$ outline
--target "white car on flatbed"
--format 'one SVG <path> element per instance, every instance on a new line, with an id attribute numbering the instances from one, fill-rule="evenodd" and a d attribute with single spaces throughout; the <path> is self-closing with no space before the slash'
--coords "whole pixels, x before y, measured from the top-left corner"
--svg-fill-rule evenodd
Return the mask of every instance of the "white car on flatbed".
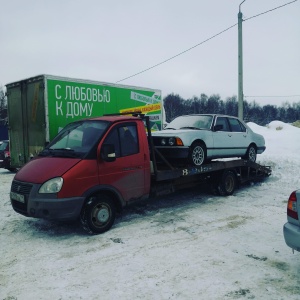
<path id="1" fill-rule="evenodd" d="M 179 116 L 169 123 L 164 130 L 158 131 L 152 133 L 154 144 L 162 154 L 170 159 L 182 159 L 187 160 L 193 165 L 198 166 L 202 165 L 205 161 L 217 158 L 240 157 L 255 162 L 257 154 L 263 153 L 266 148 L 265 141 L 263 136 L 252 131 L 247 124 L 236 117 L 224 115 L 212 114 L 195 114 L 191 115 Z"/>

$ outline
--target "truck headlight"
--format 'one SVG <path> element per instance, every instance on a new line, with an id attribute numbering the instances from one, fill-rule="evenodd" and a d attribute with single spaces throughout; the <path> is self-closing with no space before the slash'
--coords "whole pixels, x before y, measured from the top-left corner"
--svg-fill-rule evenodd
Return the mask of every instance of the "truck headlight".
<path id="1" fill-rule="evenodd" d="M 59 177 L 58 177 L 51 179 L 47 181 L 40 187 L 39 192 L 40 193 L 56 193 L 60 191 L 62 187 L 63 183 L 63 178 Z"/>

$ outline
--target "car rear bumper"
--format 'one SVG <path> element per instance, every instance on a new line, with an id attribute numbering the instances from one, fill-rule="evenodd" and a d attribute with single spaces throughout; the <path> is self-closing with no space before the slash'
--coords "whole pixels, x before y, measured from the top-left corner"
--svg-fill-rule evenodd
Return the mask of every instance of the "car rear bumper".
<path id="1" fill-rule="evenodd" d="M 300 226 L 295 225 L 288 222 L 284 224 L 283 229 L 284 238 L 287 245 L 288 246 L 295 250 L 300 252 Z"/>
<path id="2" fill-rule="evenodd" d="M 5 159 L 0 159 L 0 168 L 10 169 L 10 158 L 3 158 Z"/>
<path id="3" fill-rule="evenodd" d="M 266 148 L 264 145 L 263 147 L 259 147 L 257 148 L 257 152 L 258 154 L 262 154 L 266 149 Z"/>

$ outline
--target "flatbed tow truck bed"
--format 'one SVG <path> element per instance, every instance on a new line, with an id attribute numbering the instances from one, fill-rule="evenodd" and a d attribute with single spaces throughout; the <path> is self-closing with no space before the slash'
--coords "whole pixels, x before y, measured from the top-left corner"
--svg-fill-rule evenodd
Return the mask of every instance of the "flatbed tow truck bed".
<path id="1" fill-rule="evenodd" d="M 198 167 L 193 166 L 182 168 L 178 168 L 174 167 L 169 170 L 156 170 L 156 180 L 159 181 L 169 180 L 176 179 L 187 176 L 191 176 L 201 174 L 209 174 L 213 172 L 218 172 L 226 170 L 235 169 L 241 176 L 242 182 L 267 177 L 271 175 L 272 171 L 270 166 L 264 166 L 257 163 L 241 159 L 237 159 L 235 160 L 221 161 L 217 160 L 210 163 L 204 164 Z"/>
<path id="2" fill-rule="evenodd" d="M 215 160 L 200 166 L 191 166 L 187 165 L 182 167 L 172 165 L 165 156 L 164 157 L 154 145 L 149 124 L 149 120 L 147 117 L 145 120 L 151 157 L 152 167 L 152 181 L 156 183 L 155 192 L 156 195 L 158 190 L 157 186 L 169 186 L 166 190 L 173 191 L 178 187 L 182 186 L 186 183 L 190 184 L 205 181 L 209 184 L 214 192 L 215 193 L 226 196 L 232 194 L 238 185 L 251 181 L 259 181 L 271 175 L 272 171 L 270 166 L 264 166 L 257 163 L 242 159 L 224 160 Z M 160 160 L 160 165 L 156 162 Z"/>

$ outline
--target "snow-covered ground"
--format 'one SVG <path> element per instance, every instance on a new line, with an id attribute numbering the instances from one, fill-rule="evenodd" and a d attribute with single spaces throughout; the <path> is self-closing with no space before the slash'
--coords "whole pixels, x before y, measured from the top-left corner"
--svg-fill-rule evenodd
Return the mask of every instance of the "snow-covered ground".
<path id="1" fill-rule="evenodd" d="M 0 299 L 10 300 L 17 299 L 102 299 L 207 299 L 300 299 L 300 253 L 292 254 L 292 250 L 286 246 L 281 228 L 286 221 L 286 205 L 288 197 L 293 190 L 300 188 L 299 176 L 300 164 L 300 129 L 274 120 L 267 128 L 250 123 L 251 128 L 265 136 L 267 149 L 263 154 L 258 156 L 258 163 L 272 166 L 273 174 L 262 182 L 244 186 L 228 197 L 213 196 L 204 189 L 196 189 L 182 192 L 157 199 L 149 203 L 143 203 L 125 210 L 122 216 L 107 233 L 100 235 L 87 235 L 78 224 L 61 224 L 23 217 L 13 211 L 9 199 L 10 185 L 14 175 L 0 168 Z"/>

